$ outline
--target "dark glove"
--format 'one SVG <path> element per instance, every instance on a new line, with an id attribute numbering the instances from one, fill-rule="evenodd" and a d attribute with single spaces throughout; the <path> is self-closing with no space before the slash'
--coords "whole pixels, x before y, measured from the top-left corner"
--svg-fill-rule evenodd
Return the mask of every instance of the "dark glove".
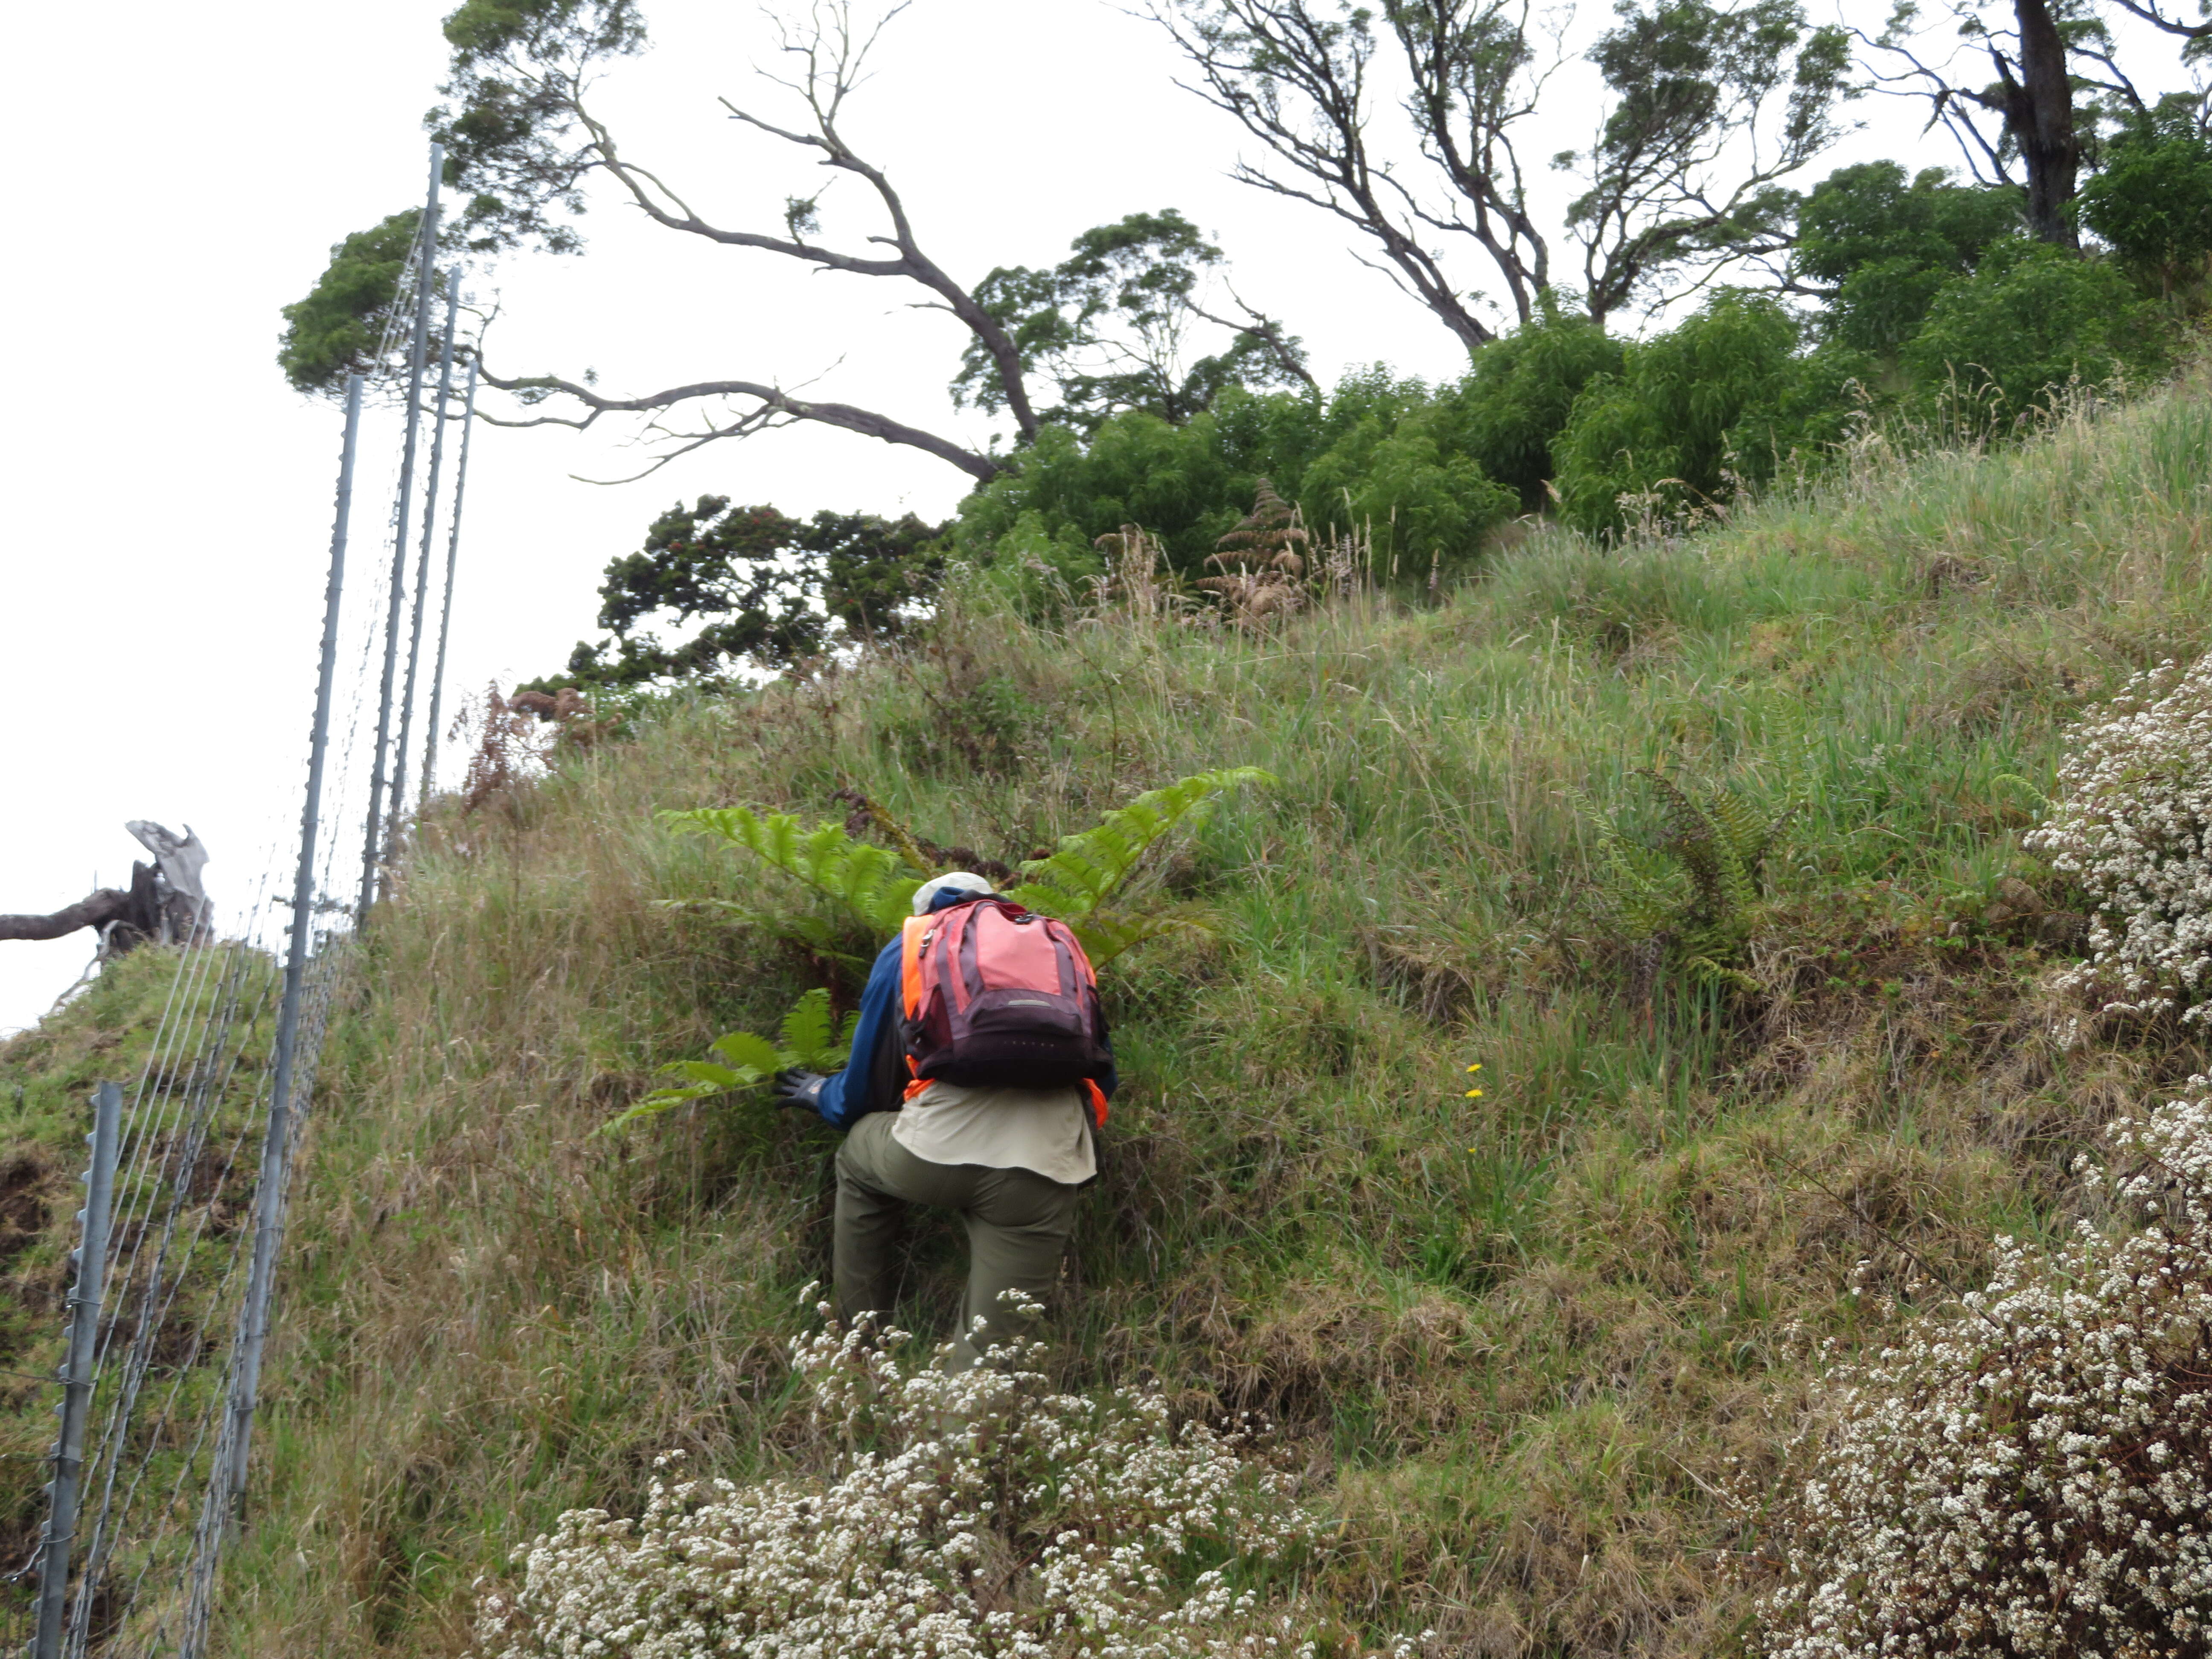
<path id="1" fill-rule="evenodd" d="M 828 1079 L 824 1075 L 793 1068 L 778 1073 L 774 1083 L 773 1103 L 779 1107 L 799 1107 L 819 1113 L 821 1091 Z"/>

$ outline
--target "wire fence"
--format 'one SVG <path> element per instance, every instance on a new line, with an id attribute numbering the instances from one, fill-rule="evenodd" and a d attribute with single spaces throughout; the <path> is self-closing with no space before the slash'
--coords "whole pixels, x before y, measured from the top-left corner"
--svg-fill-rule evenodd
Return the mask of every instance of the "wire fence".
<path id="1" fill-rule="evenodd" d="M 439 151 L 433 146 L 430 198 L 398 291 L 415 303 L 391 307 L 376 362 L 390 363 L 401 331 L 413 335 L 403 379 L 407 440 L 382 491 L 394 506 L 357 582 L 343 580 L 363 380 L 350 382 L 307 784 L 297 843 L 271 842 L 254 886 L 182 941 L 136 1074 L 102 1089 L 106 1145 L 89 1170 L 82 1239 L 72 1262 L 68 1356 L 51 1386 L 64 1425 L 51 1455 L 46 1520 L 33 1553 L 0 1577 L 0 1650 L 40 1659 L 194 1659 L 208 1651 L 221 1601 L 220 1564 L 246 1513 L 251 1443 L 289 1195 L 327 1031 L 349 994 L 357 930 L 407 818 L 398 734 L 412 732 L 417 689 L 437 708 L 460 503 L 457 487 L 448 512 L 449 553 L 441 574 L 428 555 L 441 494 L 434 478 L 416 510 L 413 471 L 420 414 L 432 415 L 434 453 L 451 412 L 449 367 L 434 404 L 422 405 L 425 327 L 434 289 Z M 419 620 L 438 574 L 445 581 L 434 672 L 422 676 L 422 628 L 403 642 L 398 622 L 410 599 Z M 406 592 L 406 553 L 419 536 L 417 579 Z M 392 700 L 400 657 L 408 664 L 403 702 Z M 444 352 L 450 365 L 454 307 L 448 303 Z M 433 730 L 418 778 L 426 780 L 437 736 Z"/>

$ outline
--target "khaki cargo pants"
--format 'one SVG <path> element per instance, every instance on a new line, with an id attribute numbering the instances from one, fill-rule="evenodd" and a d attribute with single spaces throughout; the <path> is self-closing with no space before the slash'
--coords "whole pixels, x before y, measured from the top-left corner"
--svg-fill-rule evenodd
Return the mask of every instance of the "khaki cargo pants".
<path id="1" fill-rule="evenodd" d="M 889 1313 L 896 1299 L 896 1246 L 904 1211 L 912 1203 L 957 1211 L 965 1221 L 970 1245 L 970 1266 L 954 1364 L 972 1366 L 989 1347 L 1008 1342 L 1018 1328 L 998 1298 L 1004 1291 L 1019 1290 L 1038 1303 L 1055 1280 L 1073 1222 L 1079 1189 L 1025 1170 L 933 1164 L 917 1157 L 892 1138 L 893 1115 L 878 1112 L 861 1118 L 848 1133 L 837 1155 L 833 1268 L 836 1315 L 848 1327 L 861 1312 Z M 971 1334 L 979 1318 L 985 1322 L 981 1334 Z"/>

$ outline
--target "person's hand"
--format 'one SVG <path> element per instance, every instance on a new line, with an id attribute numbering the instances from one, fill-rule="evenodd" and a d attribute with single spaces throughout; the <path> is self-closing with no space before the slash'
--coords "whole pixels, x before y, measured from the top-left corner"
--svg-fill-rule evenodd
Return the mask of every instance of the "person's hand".
<path id="1" fill-rule="evenodd" d="M 801 1107 L 818 1113 L 821 1090 L 828 1079 L 824 1075 L 799 1069 L 793 1069 L 779 1073 L 774 1081 L 773 1103 L 779 1107 Z"/>

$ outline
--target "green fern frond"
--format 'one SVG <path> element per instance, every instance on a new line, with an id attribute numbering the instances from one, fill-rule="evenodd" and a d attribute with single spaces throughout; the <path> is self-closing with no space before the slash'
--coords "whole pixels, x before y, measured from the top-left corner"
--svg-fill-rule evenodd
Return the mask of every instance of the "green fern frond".
<path id="1" fill-rule="evenodd" d="M 752 915 L 763 930 L 799 947 L 819 959 L 838 962 L 851 969 L 864 973 L 872 959 L 872 955 L 847 949 L 848 938 L 822 916 L 805 914 L 781 915 L 757 911 Z"/>
<path id="2" fill-rule="evenodd" d="M 783 1052 L 780 1057 L 783 1064 L 827 1074 L 845 1066 L 858 1013 L 849 1014 L 841 1028 L 833 1018 L 828 990 L 818 988 L 805 993 L 784 1018 L 781 1027 Z"/>
<path id="3" fill-rule="evenodd" d="M 1068 924 L 1095 969 L 1136 945 L 1171 933 L 1201 933 L 1209 931 L 1205 922 L 1194 915 L 1173 911 L 1139 916 L 1094 911 L 1090 915 L 1069 920 Z"/>
<path id="4" fill-rule="evenodd" d="M 662 1069 L 684 1082 L 652 1091 L 593 1133 L 605 1135 L 690 1103 L 755 1087 L 793 1067 L 828 1073 L 845 1066 L 858 1020 L 857 1013 L 849 1013 L 840 1025 L 833 1019 L 828 990 L 817 988 L 804 994 L 781 1022 L 781 1044 L 755 1033 L 738 1031 L 724 1034 L 709 1046 L 720 1059 L 678 1061 Z"/>
<path id="5" fill-rule="evenodd" d="M 749 1032 L 732 1032 L 717 1038 L 709 1047 L 722 1056 L 731 1067 L 754 1074 L 750 1079 L 725 1084 L 725 1087 L 740 1087 L 773 1074 L 786 1064 L 782 1052 L 768 1039 Z"/>
<path id="6" fill-rule="evenodd" d="M 1204 808 L 1224 792 L 1246 784 L 1273 785 L 1279 780 L 1261 768 L 1244 767 L 1214 770 L 1190 775 L 1164 787 L 1143 793 L 1083 834 L 1062 838 L 1057 851 L 1046 859 L 1027 861 L 1019 867 L 1028 881 L 1007 891 L 1008 898 L 1041 913 L 1071 921 L 1090 915 L 1134 869 L 1147 850 L 1180 822 Z"/>
<path id="7" fill-rule="evenodd" d="M 1762 817 L 1743 797 L 1724 788 L 1716 787 L 1705 791 L 1704 805 L 1714 828 L 1737 865 L 1744 887 L 1740 901 L 1747 904 L 1757 898 L 1763 881 L 1765 860 L 1786 823 L 1798 811 L 1801 803 L 1793 789 L 1780 810 L 1771 817 Z"/>
<path id="8" fill-rule="evenodd" d="M 641 1121 L 659 1115 L 698 1099 L 708 1097 L 724 1091 L 706 1084 L 683 1089 L 662 1089 L 642 1097 L 629 1108 L 592 1131 L 593 1136 L 611 1136 Z"/>
<path id="9" fill-rule="evenodd" d="M 793 815 L 759 815 L 744 806 L 663 812 L 662 820 L 678 832 L 710 833 L 751 853 L 842 904 L 878 935 L 894 931 L 910 909 L 913 896 L 924 877 L 896 854 L 869 843 L 855 841 L 836 824 L 822 824 L 807 830 Z"/>
<path id="10" fill-rule="evenodd" d="M 715 1048 L 720 1051 L 742 1039 L 764 1047 L 771 1064 L 764 1069 L 750 1064 L 724 1066 L 710 1061 L 697 1060 L 678 1062 L 663 1070 L 689 1080 L 681 1085 L 665 1087 L 646 1096 L 594 1131 L 594 1135 L 609 1135 L 647 1118 L 658 1116 L 682 1106 L 750 1087 L 768 1080 L 781 1066 L 775 1064 L 775 1050 L 763 1039 L 745 1033 L 732 1033 L 717 1041 Z"/>
<path id="11" fill-rule="evenodd" d="M 1705 804 L 1695 799 L 1661 773 L 1649 769 L 1642 772 L 1660 799 L 1666 830 L 1665 849 L 1677 860 L 1689 878 L 1693 899 L 1687 916 L 1693 923 L 1710 926 L 1739 910 L 1743 898 L 1740 865 L 1728 840 L 1718 829 Z"/>
<path id="12" fill-rule="evenodd" d="M 1708 982 L 1725 985 L 1755 994 L 1761 988 L 1758 981 L 1742 970 L 1721 965 L 1706 956 L 1686 957 L 1682 965 L 1694 977 Z"/>
<path id="13" fill-rule="evenodd" d="M 1611 817 L 1578 792 L 1572 797 L 1589 819 L 1598 855 L 1592 906 L 1631 946 L 1659 946 L 1677 970 L 1694 980 L 1755 992 L 1758 984 L 1730 963 L 1743 952 L 1756 926 L 1763 889 L 1763 861 L 1796 803 L 1765 819 L 1743 798 L 1720 786 L 1684 786 L 1655 770 L 1642 770 L 1659 803 L 1663 827 L 1656 850 L 1668 857 L 1680 874 L 1678 882 L 1657 881 L 1639 867 L 1634 847 Z"/>
<path id="14" fill-rule="evenodd" d="M 1626 936 L 1638 942 L 1662 932 L 1681 903 L 1679 893 L 1637 868 L 1632 845 L 1611 817 L 1580 790 L 1571 790 L 1571 799 L 1589 824 L 1601 865 L 1593 893 L 1597 908 Z"/>

